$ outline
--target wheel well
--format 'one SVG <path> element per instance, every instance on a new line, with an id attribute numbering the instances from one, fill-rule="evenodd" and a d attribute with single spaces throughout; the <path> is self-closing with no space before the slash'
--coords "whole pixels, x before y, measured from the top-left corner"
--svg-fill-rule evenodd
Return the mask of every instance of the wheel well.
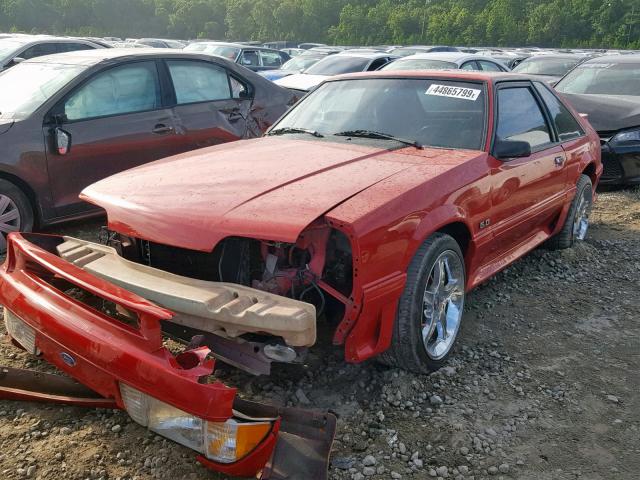
<path id="1" fill-rule="evenodd" d="M 34 222 L 38 224 L 40 217 L 40 213 L 37 207 L 38 203 L 36 194 L 28 184 L 18 177 L 14 175 L 4 172 L 0 172 L 0 178 L 10 182 L 20 189 L 27 197 L 31 206 L 34 216 Z"/>
<path id="2" fill-rule="evenodd" d="M 596 180 L 596 173 L 595 164 L 593 163 L 589 163 L 583 170 L 581 173 L 588 176 L 591 180 L 594 184 Z"/>
<path id="3" fill-rule="evenodd" d="M 462 222 L 455 222 L 440 228 L 438 232 L 447 234 L 456 240 L 464 256 L 466 257 L 467 252 L 471 238 L 471 233 L 468 228 L 467 225 Z"/>

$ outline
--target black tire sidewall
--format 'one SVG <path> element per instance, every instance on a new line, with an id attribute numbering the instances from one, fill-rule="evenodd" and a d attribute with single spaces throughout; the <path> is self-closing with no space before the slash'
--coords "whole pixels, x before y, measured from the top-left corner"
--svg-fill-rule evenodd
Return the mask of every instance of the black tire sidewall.
<path id="1" fill-rule="evenodd" d="M 34 216 L 32 207 L 30 202 L 26 195 L 22 191 L 22 190 L 12 183 L 4 179 L 0 179 L 0 194 L 7 196 L 13 201 L 18 209 L 20 216 L 20 231 L 27 232 L 31 231 L 34 226 Z"/>
<path id="2" fill-rule="evenodd" d="M 422 338 L 422 333 L 423 299 L 425 287 L 432 269 L 437 258 L 444 252 L 449 250 L 454 252 L 458 256 L 463 268 L 463 285 L 466 285 L 466 272 L 465 268 L 464 257 L 458 244 L 452 237 L 443 234 L 437 236 L 424 253 L 420 261 L 419 273 L 417 279 L 411 287 L 411 297 L 410 320 L 412 327 L 412 335 L 415 340 L 414 353 L 420 363 L 426 365 L 429 371 L 436 370 L 445 364 L 453 348 L 453 345 L 445 356 L 437 360 L 430 358 L 427 353 Z M 456 333 L 456 338 L 460 331 L 460 327 Z M 456 339 L 452 340 L 455 344 Z"/>

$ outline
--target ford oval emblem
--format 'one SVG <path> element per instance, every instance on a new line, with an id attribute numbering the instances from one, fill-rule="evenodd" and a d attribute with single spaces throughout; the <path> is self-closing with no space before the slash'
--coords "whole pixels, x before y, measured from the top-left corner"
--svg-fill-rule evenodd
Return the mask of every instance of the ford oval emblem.
<path id="1" fill-rule="evenodd" d="M 65 352 L 61 352 L 60 355 L 64 363 L 68 365 L 69 366 L 73 367 L 76 365 L 76 361 L 74 357 L 71 355 Z"/>

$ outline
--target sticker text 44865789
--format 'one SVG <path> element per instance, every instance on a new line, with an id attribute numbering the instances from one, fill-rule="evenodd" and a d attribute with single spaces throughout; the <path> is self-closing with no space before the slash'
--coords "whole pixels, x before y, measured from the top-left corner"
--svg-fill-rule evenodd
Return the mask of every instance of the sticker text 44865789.
<path id="1" fill-rule="evenodd" d="M 427 95 L 441 96 L 476 101 L 481 93 L 481 90 L 461 87 L 455 87 L 446 85 L 432 84 L 425 93 Z"/>

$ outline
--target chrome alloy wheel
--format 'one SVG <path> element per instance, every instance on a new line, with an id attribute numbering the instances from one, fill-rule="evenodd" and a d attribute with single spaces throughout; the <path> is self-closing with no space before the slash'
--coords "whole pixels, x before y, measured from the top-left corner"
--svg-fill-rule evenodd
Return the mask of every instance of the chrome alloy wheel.
<path id="1" fill-rule="evenodd" d="M 8 233 L 20 230 L 21 222 L 20 213 L 17 206 L 11 198 L 5 195 L 0 194 L 0 252 L 4 252 L 6 249 L 6 237 Z"/>
<path id="2" fill-rule="evenodd" d="M 445 250 L 437 258 L 427 279 L 423 299 L 423 311 L 421 331 L 424 346 L 428 357 L 434 360 L 442 359 L 450 351 L 458 332 L 460 326 L 463 310 L 465 294 L 464 287 L 464 269 L 461 259 L 453 250 Z"/>
<path id="3" fill-rule="evenodd" d="M 573 238 L 579 240 L 584 240 L 586 236 L 589 225 L 589 216 L 591 204 L 589 197 L 590 193 L 589 189 L 585 188 L 582 193 L 578 202 L 575 215 L 573 229 Z"/>

